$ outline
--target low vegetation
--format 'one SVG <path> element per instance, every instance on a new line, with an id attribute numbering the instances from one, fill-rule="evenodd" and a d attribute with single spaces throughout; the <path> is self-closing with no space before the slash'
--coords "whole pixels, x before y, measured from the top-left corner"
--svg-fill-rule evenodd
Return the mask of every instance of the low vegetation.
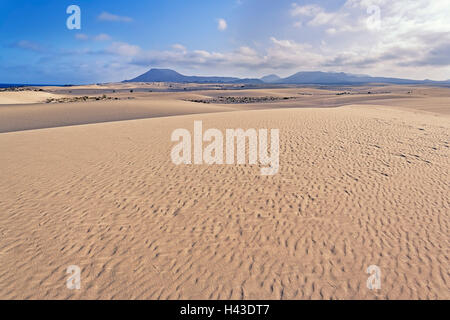
<path id="1" fill-rule="evenodd" d="M 131 97 L 123 98 L 113 97 L 109 97 L 105 95 L 102 96 L 87 96 L 75 97 L 55 98 L 50 98 L 46 100 L 46 103 L 60 103 L 81 102 L 96 101 L 113 100 L 124 100 L 135 99 Z"/>
<path id="2" fill-rule="evenodd" d="M 41 92 L 45 90 L 39 88 L 39 89 L 31 87 L 9 87 L 7 88 L 0 88 L 0 92 L 17 92 L 30 91 Z"/>
<path id="3" fill-rule="evenodd" d="M 199 99 L 185 100 L 191 102 L 211 104 L 211 103 L 216 104 L 239 104 L 260 103 L 280 101 L 296 99 L 296 97 L 275 97 L 271 96 L 259 97 L 226 97 L 221 96 L 211 99 Z"/>

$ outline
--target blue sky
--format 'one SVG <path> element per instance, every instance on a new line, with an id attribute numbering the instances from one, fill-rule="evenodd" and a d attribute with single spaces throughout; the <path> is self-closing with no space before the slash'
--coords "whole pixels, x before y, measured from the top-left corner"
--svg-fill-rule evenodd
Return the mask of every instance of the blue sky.
<path id="1" fill-rule="evenodd" d="M 445 1 L 409 0 L 337 0 L 332 1 L 282 0 L 236 0 L 222 1 L 188 0 L 148 1 L 59 0 L 45 1 L 1 0 L 0 8 L 0 83 L 87 83 L 120 81 L 134 77 L 152 67 L 171 68 L 186 74 L 258 77 L 272 73 L 286 76 L 296 72 L 312 70 L 335 71 L 419 79 L 429 78 L 439 80 L 450 79 L 450 7 Z M 69 30 L 66 26 L 67 15 L 66 10 L 69 5 L 78 5 L 81 10 L 81 30 Z"/>

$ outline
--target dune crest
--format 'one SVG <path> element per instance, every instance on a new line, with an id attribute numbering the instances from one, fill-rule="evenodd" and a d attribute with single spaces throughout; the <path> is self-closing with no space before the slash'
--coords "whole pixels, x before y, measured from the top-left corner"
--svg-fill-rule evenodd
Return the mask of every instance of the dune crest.
<path id="1" fill-rule="evenodd" d="M 0 92 L 0 105 L 24 104 L 43 103 L 48 99 L 55 98 L 59 98 L 61 95 L 56 95 L 52 93 L 46 92 L 24 91 L 18 92 Z"/>

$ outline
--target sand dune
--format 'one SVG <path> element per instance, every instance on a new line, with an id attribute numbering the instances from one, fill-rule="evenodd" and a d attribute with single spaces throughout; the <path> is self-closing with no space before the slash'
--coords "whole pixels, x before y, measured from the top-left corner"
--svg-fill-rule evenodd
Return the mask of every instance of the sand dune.
<path id="1" fill-rule="evenodd" d="M 449 299 L 449 226 L 450 202 L 449 191 L 450 122 L 448 116 L 376 105 L 350 105 L 345 107 L 326 109 L 274 109 L 188 115 L 6 133 L 0 134 L 0 182 L 0 258 L 0 299 L 132 299 L 393 299 Z M 280 128 L 280 173 L 271 177 L 260 177 L 258 166 L 174 166 L 170 159 L 170 133 L 177 128 L 192 128 L 194 120 L 202 120 L 206 128 Z M 377 264 L 381 269 L 382 289 L 374 292 L 366 288 L 366 267 Z M 66 268 L 70 265 L 80 265 L 82 289 L 74 292 L 66 288 Z M 194 108 L 215 108 L 185 102 L 173 108 Z M 73 107 L 61 105 L 64 111 Z"/>
<path id="2" fill-rule="evenodd" d="M 245 110 L 279 109 L 286 108 L 334 108 L 353 104 L 366 105 L 384 105 L 419 112 L 424 112 L 442 115 L 450 115 L 450 90 L 443 88 L 430 88 L 399 86 L 358 87 L 302 88 L 289 88 L 226 90 L 202 90 L 203 86 L 192 84 L 183 84 L 184 86 L 200 90 L 173 92 L 148 92 L 157 85 L 167 90 L 167 84 L 110 84 L 101 86 L 97 85 L 70 87 L 44 87 L 48 92 L 25 91 L 19 92 L 0 92 L 0 102 L 9 103 L 0 106 L 0 132 L 7 132 L 77 125 L 180 115 Z M 210 104 L 189 102 L 189 100 L 202 100 L 207 101 L 220 97 L 269 97 L 277 99 L 273 102 L 265 102 L 238 104 Z M 47 98 L 80 97 L 86 95 L 92 98 L 106 96 L 110 100 L 64 103 L 38 103 Z M 17 98 L 14 103 L 7 99 L 12 95 Z"/>
<path id="3" fill-rule="evenodd" d="M 25 91 L 20 91 L 18 92 L 0 92 L 0 105 L 7 105 L 24 104 L 41 103 L 50 98 L 62 97 L 59 95 L 47 92 Z"/>
<path id="4" fill-rule="evenodd" d="M 131 100 L 61 103 L 57 104 L 23 105 L 18 105 L 0 106 L 0 132 L 7 132 L 56 127 L 95 123 L 159 117 L 187 114 L 230 111 L 235 110 L 232 106 L 218 106 L 171 100 L 156 99 L 154 100 L 139 100 L 135 101 Z"/>

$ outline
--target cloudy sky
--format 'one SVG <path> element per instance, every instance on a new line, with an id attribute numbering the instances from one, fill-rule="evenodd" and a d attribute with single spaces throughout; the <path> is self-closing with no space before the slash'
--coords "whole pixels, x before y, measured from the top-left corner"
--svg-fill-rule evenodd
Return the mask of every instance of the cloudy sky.
<path id="1" fill-rule="evenodd" d="M 320 1 L 298 0 L 230 0 L 226 1 L 186 0 L 155 1 L 53 0 L 44 1 L 0 0 L 0 83 L 48 83 L 67 84 L 120 81 L 134 77 L 154 67 L 171 68 L 188 75 L 209 75 L 259 77 L 272 73 L 287 76 L 299 71 L 322 70 L 407 78 L 443 80 L 450 79 L 450 0 L 326 0 Z M 75 3 L 81 10 L 81 29 L 67 29 L 67 8 Z"/>

